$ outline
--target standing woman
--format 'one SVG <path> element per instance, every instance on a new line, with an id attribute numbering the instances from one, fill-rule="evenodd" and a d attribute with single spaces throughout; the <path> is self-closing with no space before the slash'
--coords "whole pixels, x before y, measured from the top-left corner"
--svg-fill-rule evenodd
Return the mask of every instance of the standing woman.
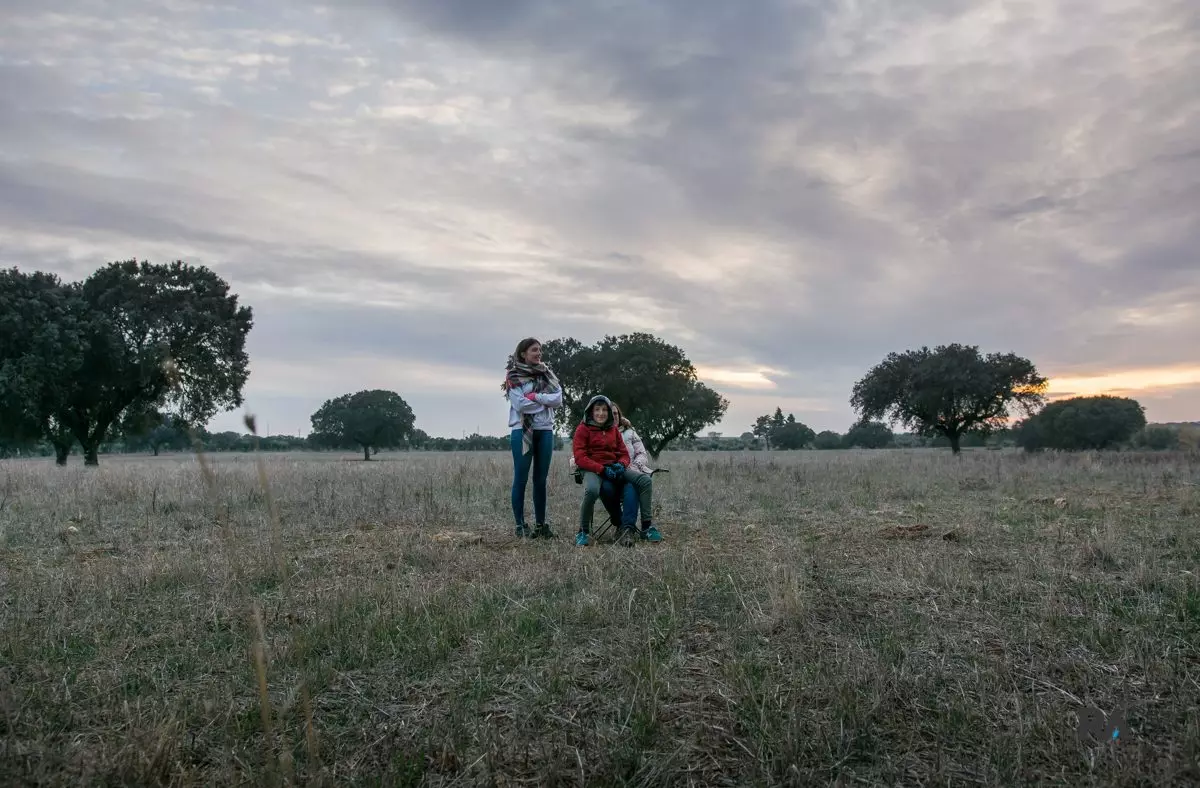
<path id="1" fill-rule="evenodd" d="M 539 341 L 531 337 L 521 340 L 508 362 L 506 378 L 502 388 L 510 403 L 509 424 L 514 471 L 511 495 L 516 537 L 551 538 L 555 536 L 546 521 L 547 480 L 554 444 L 554 411 L 562 405 L 562 388 L 552 370 L 542 363 L 542 349 Z M 525 522 L 525 493 L 531 468 L 533 472 L 533 499 L 537 529 L 531 532 Z"/>

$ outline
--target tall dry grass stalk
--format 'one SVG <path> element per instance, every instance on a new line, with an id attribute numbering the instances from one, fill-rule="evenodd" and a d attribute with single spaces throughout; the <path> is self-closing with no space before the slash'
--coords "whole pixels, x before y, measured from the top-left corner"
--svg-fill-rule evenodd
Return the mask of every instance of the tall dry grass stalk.
<path id="1" fill-rule="evenodd" d="M 271 538 L 271 552 L 274 559 L 278 578 L 286 593 L 288 580 L 287 560 L 279 512 L 274 499 L 260 448 L 260 442 L 256 427 L 256 421 L 253 415 L 247 414 L 244 422 L 253 436 L 256 470 L 267 508 Z"/>

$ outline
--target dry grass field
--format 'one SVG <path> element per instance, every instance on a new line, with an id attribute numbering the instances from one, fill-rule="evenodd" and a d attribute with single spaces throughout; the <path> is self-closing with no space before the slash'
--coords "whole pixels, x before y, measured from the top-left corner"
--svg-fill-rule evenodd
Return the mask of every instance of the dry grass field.
<path id="1" fill-rule="evenodd" d="M 265 455 L 260 476 L 254 455 L 211 457 L 211 477 L 194 457 L 104 458 L 98 470 L 36 461 L 0 462 L 0 772 L 9 785 L 828 785 L 1195 785 L 1200 773 L 1200 456 L 1162 453 L 1031 457 L 1009 452 L 878 451 L 663 455 L 672 473 L 655 481 L 663 544 L 575 548 L 571 541 L 580 493 L 560 452 L 554 461 L 550 494 L 557 541 L 518 541 L 512 537 L 507 454 L 383 454 L 368 464 L 346 456 Z M 1108 713 L 1125 708 L 1117 740 L 1079 741 L 1079 718 L 1089 703 Z"/>

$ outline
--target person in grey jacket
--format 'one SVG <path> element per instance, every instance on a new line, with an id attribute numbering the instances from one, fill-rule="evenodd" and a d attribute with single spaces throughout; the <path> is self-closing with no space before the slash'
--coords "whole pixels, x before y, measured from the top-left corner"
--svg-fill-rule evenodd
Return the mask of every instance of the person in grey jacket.
<path id="1" fill-rule="evenodd" d="M 555 537 L 546 520 L 547 496 L 547 481 L 554 445 L 554 411 L 562 405 L 562 387 L 552 370 L 542 362 L 542 348 L 537 339 L 530 337 L 521 340 L 507 364 L 506 375 L 502 388 L 510 404 L 508 424 L 514 467 L 511 497 L 516 537 L 549 538 Z M 533 499 L 536 529 L 531 531 L 525 521 L 525 494 L 531 471 L 533 478 Z"/>

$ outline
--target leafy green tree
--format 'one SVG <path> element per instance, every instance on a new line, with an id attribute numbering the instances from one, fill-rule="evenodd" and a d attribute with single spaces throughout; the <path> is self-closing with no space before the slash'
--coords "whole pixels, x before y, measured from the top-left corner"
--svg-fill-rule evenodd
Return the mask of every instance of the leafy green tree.
<path id="1" fill-rule="evenodd" d="M 728 407 L 728 401 L 697 379 L 695 368 L 681 349 L 645 332 L 617 336 L 609 336 L 592 346 L 586 346 L 574 338 L 555 339 L 543 344 L 543 358 L 555 371 L 563 387 L 564 406 L 556 415 L 558 429 L 568 431 L 583 418 L 587 401 L 596 394 L 604 394 L 617 403 L 639 432 L 651 457 L 656 458 L 674 440 L 694 434 L 705 427 L 720 421 Z"/>
<path id="2" fill-rule="evenodd" d="M 211 270 L 179 261 L 161 265 L 129 260 L 103 266 L 82 283 L 80 293 L 87 310 L 83 361 L 66 408 L 58 415 L 83 447 L 86 465 L 98 465 L 96 450 L 111 428 L 130 409 L 158 408 L 191 423 L 205 423 L 219 411 L 240 405 L 249 367 L 244 341 L 253 323 L 251 308 L 238 305 L 238 296 L 230 293 L 228 284 Z"/>
<path id="3" fill-rule="evenodd" d="M 65 465 L 76 438 L 60 416 L 68 407 L 74 386 L 78 385 L 83 361 L 87 317 L 77 285 L 66 285 L 55 275 L 41 272 L 23 273 L 14 268 L 0 271 L 0 433 L 11 444 L 27 444 L 43 437 L 55 447 L 57 465 Z"/>
<path id="4" fill-rule="evenodd" d="M 1143 407 L 1135 400 L 1129 398 L 1107 395 L 1075 397 L 1052 402 L 1037 414 L 1022 422 L 1017 431 L 1017 443 L 1029 452 L 1044 449 L 1075 450 L 1103 450 L 1126 443 L 1147 426 Z"/>
<path id="5" fill-rule="evenodd" d="M 0 280 L 0 315 L 0 401 L 8 431 L 38 432 L 55 446 L 58 465 L 64 464 L 74 442 L 81 444 L 86 465 L 98 465 L 98 447 L 120 429 L 120 423 L 133 413 L 163 408 L 191 421 L 206 422 L 219 408 L 239 405 L 248 367 L 243 341 L 252 324 L 250 308 L 237 306 L 237 297 L 228 294 L 228 285 L 208 269 L 177 262 L 166 266 L 130 261 L 107 264 L 82 283 L 63 284 L 54 276 L 37 272 L 25 276 L 13 269 Z"/>
<path id="6" fill-rule="evenodd" d="M 969 432 L 985 436 L 1004 426 L 1009 416 L 1009 407 L 1014 404 L 1031 416 L 1043 403 L 1047 382 L 1030 361 L 1010 353 L 981 355 L 978 347 L 952 344 L 889 355 L 854 386 L 850 403 L 863 421 L 882 420 L 901 423 L 922 436 L 944 435 L 949 441 L 953 452 L 959 454 L 961 437 Z"/>
<path id="7" fill-rule="evenodd" d="M 816 432 L 806 425 L 797 421 L 793 415 L 789 414 L 786 420 L 782 425 L 774 427 L 771 432 L 771 442 L 773 447 L 783 450 L 792 450 L 803 449 L 811 445 L 816 436 Z"/>
<path id="8" fill-rule="evenodd" d="M 750 450 L 757 450 L 762 448 L 762 441 L 751 432 L 747 431 L 742 433 L 739 437 L 739 440 L 743 449 Z"/>
<path id="9" fill-rule="evenodd" d="M 365 390 L 328 400 L 311 417 L 313 444 L 335 447 L 357 446 L 362 448 L 365 460 L 369 461 L 373 452 L 383 448 L 398 448 L 405 445 L 414 430 L 415 417 L 410 407 L 400 395 L 391 390 Z"/>
<path id="10" fill-rule="evenodd" d="M 893 432 L 885 423 L 874 421 L 858 423 L 851 427 L 844 439 L 844 445 L 848 447 L 858 447 L 872 449 L 884 448 L 893 444 L 895 437 Z"/>
<path id="11" fill-rule="evenodd" d="M 752 428 L 752 433 L 764 441 L 768 449 L 774 448 L 771 438 L 773 431 L 783 427 L 786 422 L 781 409 L 778 405 L 773 415 L 762 415 L 757 418 Z"/>
<path id="12" fill-rule="evenodd" d="M 120 430 L 126 451 L 138 451 L 149 448 L 157 457 L 161 449 L 178 451 L 188 448 L 191 444 L 188 424 L 183 420 L 171 414 L 151 410 L 131 413 L 122 420 Z"/>
<path id="13" fill-rule="evenodd" d="M 785 417 L 781 408 L 777 407 L 774 414 L 758 416 L 752 429 L 752 434 L 764 440 L 768 448 L 790 450 L 801 449 L 811 445 L 816 440 L 816 433 L 806 425 L 796 420 L 794 414 L 789 414 Z"/>
<path id="14" fill-rule="evenodd" d="M 813 448 L 820 450 L 833 450 L 841 448 L 843 444 L 842 436 L 838 433 L 834 431 L 825 430 L 817 434 L 813 441 Z"/>

